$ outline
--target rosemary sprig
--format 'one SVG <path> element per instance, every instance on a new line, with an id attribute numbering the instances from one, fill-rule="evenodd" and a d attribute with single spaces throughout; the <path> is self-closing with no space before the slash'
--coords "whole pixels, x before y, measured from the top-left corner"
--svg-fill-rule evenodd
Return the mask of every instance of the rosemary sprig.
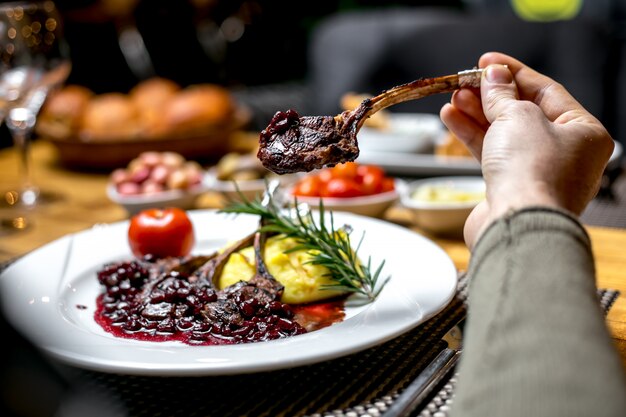
<path id="1" fill-rule="evenodd" d="M 322 288 L 362 294 L 370 300 L 375 299 L 389 279 L 387 276 L 378 288 L 377 285 L 384 265 L 384 261 L 372 272 L 371 256 L 365 265 L 359 261 L 357 254 L 364 237 L 364 232 L 356 248 L 352 247 L 350 238 L 351 228 L 347 226 L 337 229 L 334 224 L 333 215 L 330 211 L 329 227 L 325 222 L 327 213 L 320 201 L 318 223 L 315 222 L 311 211 L 307 209 L 305 213 L 295 208 L 293 216 L 288 215 L 278 207 L 271 196 L 262 203 L 258 199 L 250 201 L 244 198 L 239 202 L 234 202 L 220 211 L 228 213 L 257 215 L 263 219 L 261 231 L 282 234 L 294 239 L 299 243 L 289 251 L 306 250 L 312 255 L 311 263 L 325 266 L 329 271 L 328 277 L 335 283 Z"/>

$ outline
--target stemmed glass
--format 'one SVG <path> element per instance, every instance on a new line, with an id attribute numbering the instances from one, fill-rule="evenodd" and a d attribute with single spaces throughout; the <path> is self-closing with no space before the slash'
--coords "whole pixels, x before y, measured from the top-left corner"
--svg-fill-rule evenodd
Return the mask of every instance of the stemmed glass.
<path id="1" fill-rule="evenodd" d="M 63 40 L 61 18 L 53 1 L 41 1 L 39 2 L 11 2 L 0 5 L 0 124 L 3 118 L 13 138 L 15 150 L 19 153 L 21 171 L 20 174 L 21 182 L 16 189 L 5 192 L 4 199 L 6 203 L 15 207 L 32 209 L 46 197 L 32 181 L 30 173 L 29 154 L 30 141 L 38 114 L 48 94 L 66 80 L 71 68 L 66 44 Z M 17 222 L 17 228 L 23 228 L 24 222 Z M 7 227 L 7 221 L 2 221 L 3 227 Z"/>

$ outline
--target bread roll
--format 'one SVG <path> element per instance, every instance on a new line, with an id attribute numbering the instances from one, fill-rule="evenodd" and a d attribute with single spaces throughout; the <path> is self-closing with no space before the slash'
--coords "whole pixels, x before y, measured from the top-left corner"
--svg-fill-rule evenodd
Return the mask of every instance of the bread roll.
<path id="1" fill-rule="evenodd" d="M 173 81 L 163 78 L 157 77 L 153 77 L 138 84 L 129 92 L 129 96 L 139 111 L 143 128 L 143 132 L 147 137 L 157 133 L 163 111 L 167 104 L 182 89 L 179 85 Z"/>
<path id="2" fill-rule="evenodd" d="M 211 84 L 203 84 L 189 87 L 176 94 L 167 104 L 164 109 L 162 120 L 163 125 L 162 128 L 177 133 L 193 131 L 210 126 L 223 124 L 228 122 L 232 119 L 235 108 L 234 102 L 229 92 L 223 87 Z"/>
<path id="3" fill-rule="evenodd" d="M 41 133 L 53 135 L 55 137 L 72 137 L 76 135 L 81 123 L 83 112 L 94 94 L 90 89 L 77 85 L 69 85 L 56 91 L 48 97 L 38 118 L 39 125 L 38 129 Z"/>
<path id="4" fill-rule="evenodd" d="M 154 77 L 141 82 L 131 89 L 129 93 L 131 99 L 140 110 L 147 109 L 162 108 L 181 88 L 178 84 L 171 80 L 158 77 Z"/>
<path id="5" fill-rule="evenodd" d="M 138 136 L 141 131 L 141 123 L 140 114 L 137 108 L 127 95 L 119 93 L 105 93 L 93 97 L 85 109 L 82 121 L 81 133 L 81 138 L 88 140 L 125 139 L 132 139 Z"/>

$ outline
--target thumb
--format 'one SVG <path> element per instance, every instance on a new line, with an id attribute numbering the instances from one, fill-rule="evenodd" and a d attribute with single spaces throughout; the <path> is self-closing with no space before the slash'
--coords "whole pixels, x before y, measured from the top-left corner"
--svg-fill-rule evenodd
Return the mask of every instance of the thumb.
<path id="1" fill-rule="evenodd" d="M 481 84 L 481 95 L 483 106 L 483 111 L 488 121 L 491 123 L 500 115 L 506 111 L 506 109 L 518 99 L 518 91 L 511 72 L 505 65 L 489 65 L 483 73 Z"/>

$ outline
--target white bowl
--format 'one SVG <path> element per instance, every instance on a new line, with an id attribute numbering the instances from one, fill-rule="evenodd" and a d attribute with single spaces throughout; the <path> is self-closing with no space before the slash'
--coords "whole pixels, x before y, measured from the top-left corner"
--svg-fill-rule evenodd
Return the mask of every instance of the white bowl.
<path id="1" fill-rule="evenodd" d="M 364 126 L 359 130 L 358 137 L 359 149 L 364 153 L 378 152 L 409 153 L 423 152 L 433 147 L 435 142 L 445 131 L 439 116 L 433 114 L 421 113 L 391 113 L 389 116 L 389 125 L 386 129 L 375 128 Z"/>
<path id="2" fill-rule="evenodd" d="M 276 179 L 280 182 L 281 186 L 287 186 L 295 182 L 297 175 L 284 175 L 280 176 L 272 174 L 266 179 L 261 179 L 242 181 L 228 181 L 218 180 L 215 167 L 208 170 L 203 182 L 206 189 L 217 192 L 223 195 L 227 201 L 240 201 L 242 194 L 247 200 L 251 201 L 258 197 L 262 196 L 266 186 L 266 182 Z"/>
<path id="3" fill-rule="evenodd" d="M 106 191 L 109 199 L 118 204 L 124 207 L 129 214 L 133 215 L 145 209 L 154 208 L 176 207 L 183 209 L 190 209 L 195 208 L 196 199 L 207 190 L 202 184 L 186 190 L 169 190 L 152 194 L 124 195 L 118 193 L 114 184 L 108 183 Z"/>
<path id="4" fill-rule="evenodd" d="M 344 198 L 314 197 L 294 196 L 291 192 L 291 188 L 285 190 L 283 198 L 295 200 L 300 204 L 305 203 L 312 209 L 317 209 L 322 199 L 325 210 L 349 212 L 356 214 L 372 217 L 382 217 L 388 208 L 397 202 L 405 184 L 402 180 L 396 179 L 394 181 L 395 189 L 387 192 L 367 196 Z"/>
<path id="5" fill-rule="evenodd" d="M 415 181 L 408 184 L 400 195 L 401 204 L 411 212 L 412 220 L 418 227 L 428 232 L 441 235 L 447 235 L 457 237 L 462 236 L 463 228 L 468 215 L 483 198 L 478 198 L 467 201 L 461 201 L 453 198 L 437 201 L 437 199 L 415 199 L 414 194 L 419 190 L 423 190 L 425 186 L 432 190 L 445 190 L 453 194 L 459 193 L 484 194 L 486 186 L 483 178 L 479 176 L 451 176 L 449 177 L 436 177 Z"/>

